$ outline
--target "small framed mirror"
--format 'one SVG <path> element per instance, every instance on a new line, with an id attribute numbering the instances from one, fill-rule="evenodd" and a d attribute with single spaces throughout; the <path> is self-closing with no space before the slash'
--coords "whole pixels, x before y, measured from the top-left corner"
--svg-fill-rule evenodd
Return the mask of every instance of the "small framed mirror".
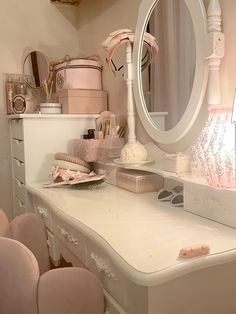
<path id="1" fill-rule="evenodd" d="M 41 52 L 39 51 L 31 51 L 25 58 L 23 64 L 23 73 L 24 79 L 29 86 L 33 88 L 41 88 L 44 80 L 48 80 L 50 72 L 50 67 L 48 58 Z"/>
<path id="2" fill-rule="evenodd" d="M 169 144 L 177 142 L 185 136 L 191 128 L 199 113 L 205 92 L 207 83 L 208 68 L 206 59 L 207 33 L 207 21 L 205 8 L 202 0 L 143 0 L 140 6 L 135 35 L 134 54 L 133 53 L 134 67 L 134 95 L 138 113 L 141 121 L 150 137 L 159 143 L 165 144 Z M 143 37 L 146 30 L 156 37 L 159 50 L 155 63 L 151 64 L 148 70 L 142 74 L 141 69 L 141 58 L 143 50 Z M 155 121 L 155 116 L 161 117 L 165 119 L 165 123 L 159 123 Z"/>

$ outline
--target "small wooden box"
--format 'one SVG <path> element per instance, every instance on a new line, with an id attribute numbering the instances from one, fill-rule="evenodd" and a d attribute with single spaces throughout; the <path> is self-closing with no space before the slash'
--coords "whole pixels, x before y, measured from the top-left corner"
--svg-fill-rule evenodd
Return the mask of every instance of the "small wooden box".
<path id="1" fill-rule="evenodd" d="M 107 92 L 102 90 L 97 90 L 67 89 L 63 89 L 56 93 L 59 99 L 59 101 L 62 105 L 62 112 L 65 114 L 97 114 L 103 111 L 107 110 Z"/>
<path id="2" fill-rule="evenodd" d="M 169 154 L 165 153 L 163 157 L 163 165 L 162 169 L 166 171 L 173 172 L 177 174 L 189 172 L 190 170 L 190 156 L 185 154 L 180 153 L 174 154 Z"/>

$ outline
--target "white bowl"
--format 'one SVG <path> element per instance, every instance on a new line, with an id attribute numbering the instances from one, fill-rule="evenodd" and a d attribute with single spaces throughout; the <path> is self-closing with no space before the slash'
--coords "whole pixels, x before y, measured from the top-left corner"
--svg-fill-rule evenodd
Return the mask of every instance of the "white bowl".
<path id="1" fill-rule="evenodd" d="M 40 103 L 40 112 L 44 114 L 61 114 L 62 112 L 61 104 L 59 103 Z"/>

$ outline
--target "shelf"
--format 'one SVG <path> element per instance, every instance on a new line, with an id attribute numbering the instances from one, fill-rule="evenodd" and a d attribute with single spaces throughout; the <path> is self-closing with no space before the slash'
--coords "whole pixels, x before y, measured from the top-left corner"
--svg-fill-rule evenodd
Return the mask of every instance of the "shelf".
<path id="1" fill-rule="evenodd" d="M 161 167 L 161 163 L 159 163 L 155 161 L 153 161 L 153 162 L 147 165 L 139 166 L 123 166 L 117 165 L 116 164 L 117 168 L 121 168 L 135 170 L 140 170 L 154 173 L 159 175 L 163 177 L 164 178 L 172 179 L 183 183 L 188 175 L 190 176 L 190 174 L 178 174 L 162 170 Z"/>
<path id="2" fill-rule="evenodd" d="M 117 168 L 122 168 L 136 170 L 140 170 L 149 172 L 157 174 L 163 177 L 163 178 L 175 180 L 182 183 L 187 179 L 185 178 L 191 177 L 191 173 L 186 173 L 176 174 L 176 173 L 163 170 L 163 151 L 160 150 L 157 146 L 152 143 L 149 143 L 145 145 L 145 147 L 148 153 L 148 159 L 153 160 L 153 161 L 149 163 L 144 165 L 134 166 L 125 165 L 123 166 L 116 164 Z"/>
<path id="3" fill-rule="evenodd" d="M 236 188 L 220 188 L 209 186 L 206 181 L 205 178 L 201 178 L 193 177 L 191 173 L 190 172 L 186 173 L 179 173 L 179 174 L 172 172 L 170 172 L 163 170 L 163 151 L 160 150 L 157 146 L 152 143 L 147 143 L 145 147 L 148 153 L 148 158 L 154 161 L 150 163 L 145 165 L 135 166 L 125 166 L 115 165 L 119 168 L 132 169 L 145 171 L 154 173 L 159 175 L 163 177 L 163 178 L 175 180 L 182 183 L 187 183 L 194 184 L 197 186 L 201 186 L 209 190 L 218 192 L 221 191 L 227 191 L 227 193 L 234 193 L 236 192 Z"/>
<path id="4" fill-rule="evenodd" d="M 79 119 L 90 118 L 94 119 L 98 117 L 98 114 L 44 114 L 36 113 L 34 114 L 21 114 L 11 115 L 7 115 L 7 118 L 11 120 L 12 119 L 19 119 L 23 118 L 26 119 L 33 119 L 31 118 L 40 119 L 50 118 L 55 119 L 72 119 L 76 118 Z"/>

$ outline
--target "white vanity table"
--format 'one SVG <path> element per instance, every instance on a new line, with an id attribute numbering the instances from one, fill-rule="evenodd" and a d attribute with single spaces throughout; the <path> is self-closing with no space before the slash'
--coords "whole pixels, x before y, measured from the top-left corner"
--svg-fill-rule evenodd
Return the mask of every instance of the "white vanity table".
<path id="1" fill-rule="evenodd" d="M 26 189 L 30 194 L 36 211 L 42 215 L 49 232 L 50 253 L 56 263 L 61 254 L 75 265 L 82 263 L 100 278 L 104 286 L 104 290 L 107 301 L 107 314 L 157 314 L 161 313 L 202 314 L 210 314 L 235 313 L 236 306 L 234 293 L 236 286 L 235 275 L 231 273 L 232 267 L 236 271 L 236 262 L 229 263 L 236 260 L 236 230 L 226 226 L 187 212 L 180 208 L 175 208 L 165 203 L 157 202 L 157 193 L 149 193 L 138 195 L 107 184 L 92 190 L 76 190 L 68 188 L 43 188 L 41 183 L 28 183 Z M 183 260 L 178 259 L 179 250 L 183 247 L 197 243 L 206 243 L 210 245 L 211 251 L 209 255 Z M 205 294 L 203 287 L 209 290 L 214 289 L 214 294 Z M 199 295 L 202 303 L 196 305 Z M 219 284 L 215 287 L 215 280 L 220 280 Z M 224 301 L 220 298 L 224 294 Z M 191 306 L 191 312 L 188 307 Z"/>

